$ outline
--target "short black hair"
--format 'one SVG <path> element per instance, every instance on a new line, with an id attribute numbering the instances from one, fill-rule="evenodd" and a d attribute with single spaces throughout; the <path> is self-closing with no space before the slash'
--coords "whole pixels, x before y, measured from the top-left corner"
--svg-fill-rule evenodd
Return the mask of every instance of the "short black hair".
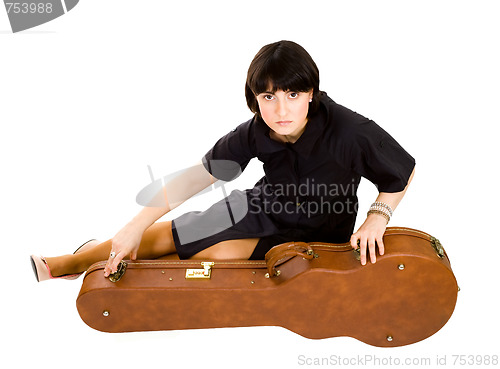
<path id="1" fill-rule="evenodd" d="M 269 44 L 261 48 L 254 58 L 249 66 L 245 88 L 245 94 L 248 106 L 251 111 L 260 116 L 260 113 L 256 96 L 261 93 L 269 91 L 270 86 L 273 93 L 278 90 L 300 92 L 307 92 L 313 89 L 313 96 L 312 101 L 309 106 L 308 116 L 316 111 L 319 105 L 319 98 L 320 94 L 319 85 L 319 71 L 315 63 L 306 50 L 295 42 L 284 40 Z"/>

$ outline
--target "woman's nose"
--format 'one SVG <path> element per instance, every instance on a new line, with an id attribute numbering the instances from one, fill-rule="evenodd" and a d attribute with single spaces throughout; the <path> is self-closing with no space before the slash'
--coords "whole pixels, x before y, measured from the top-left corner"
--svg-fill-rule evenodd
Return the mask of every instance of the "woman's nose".
<path id="1" fill-rule="evenodd" d="M 278 101 L 277 108 L 277 114 L 282 117 L 285 117 L 287 112 L 287 109 L 286 102 L 282 101 Z"/>

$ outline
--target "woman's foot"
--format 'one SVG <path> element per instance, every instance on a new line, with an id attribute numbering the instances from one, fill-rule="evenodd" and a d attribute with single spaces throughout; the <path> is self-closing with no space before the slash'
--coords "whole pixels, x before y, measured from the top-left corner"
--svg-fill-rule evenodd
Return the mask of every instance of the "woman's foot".
<path id="1" fill-rule="evenodd" d="M 60 272 L 61 267 L 69 264 L 64 260 L 72 255 L 67 255 L 56 258 L 52 258 L 51 267 L 49 267 L 48 261 L 42 256 L 31 255 L 30 257 L 34 273 L 37 280 L 39 282 L 51 279 L 75 279 L 79 277 L 83 272 L 76 273 L 72 274 L 65 274 L 64 272 Z M 86 251 L 99 244 L 100 244 L 100 241 L 93 239 L 88 241 L 75 250 L 74 254 Z M 61 263 L 56 263 L 55 260 L 56 259 Z"/>
<path id="2" fill-rule="evenodd" d="M 83 272 L 75 274 L 56 276 L 55 278 L 52 274 L 47 262 L 43 256 L 30 255 L 30 257 L 34 273 L 37 280 L 39 282 L 51 279 L 75 279 L 79 277 Z"/>

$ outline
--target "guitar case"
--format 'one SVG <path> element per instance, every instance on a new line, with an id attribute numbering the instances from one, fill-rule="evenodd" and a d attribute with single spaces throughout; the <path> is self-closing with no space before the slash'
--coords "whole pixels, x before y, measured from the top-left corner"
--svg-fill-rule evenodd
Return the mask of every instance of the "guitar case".
<path id="1" fill-rule="evenodd" d="M 385 254 L 378 256 L 375 264 L 360 265 L 359 250 L 355 250 L 348 244 L 290 242 L 275 246 L 266 255 L 266 260 L 181 260 L 169 259 L 143 260 L 122 262 L 118 271 L 108 278 L 103 277 L 105 261 L 93 264 L 86 273 L 77 300 L 77 309 L 84 322 L 93 328 L 105 332 L 153 331 L 226 327 L 280 326 L 308 338 L 317 339 L 341 336 L 349 336 L 371 345 L 385 347 L 402 346 L 420 341 L 436 333 L 450 318 L 454 310 L 459 289 L 447 255 L 439 240 L 424 232 L 408 228 L 388 227 L 384 235 Z"/>

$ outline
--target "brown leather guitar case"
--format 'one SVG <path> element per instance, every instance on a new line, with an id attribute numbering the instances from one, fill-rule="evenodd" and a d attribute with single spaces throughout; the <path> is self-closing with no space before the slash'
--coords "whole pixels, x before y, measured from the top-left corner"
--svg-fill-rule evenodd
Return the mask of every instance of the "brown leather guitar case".
<path id="1" fill-rule="evenodd" d="M 258 326 L 280 326 L 306 337 L 316 339 L 339 336 L 349 336 L 374 346 L 402 346 L 422 340 L 434 334 L 448 321 L 454 309 L 459 289 L 447 256 L 439 241 L 426 233 L 408 228 L 388 227 L 384 236 L 385 254 L 377 257 L 377 263 L 361 266 L 358 253 L 348 244 L 340 244 L 292 242 L 276 246 L 267 253 L 265 261 L 241 260 L 226 261 L 200 260 L 146 260 L 123 263 L 124 268 L 108 278 L 103 277 L 104 262 L 95 263 L 87 271 L 77 301 L 77 308 L 81 317 L 90 327 L 107 332 L 170 330 L 202 328 Z"/>

